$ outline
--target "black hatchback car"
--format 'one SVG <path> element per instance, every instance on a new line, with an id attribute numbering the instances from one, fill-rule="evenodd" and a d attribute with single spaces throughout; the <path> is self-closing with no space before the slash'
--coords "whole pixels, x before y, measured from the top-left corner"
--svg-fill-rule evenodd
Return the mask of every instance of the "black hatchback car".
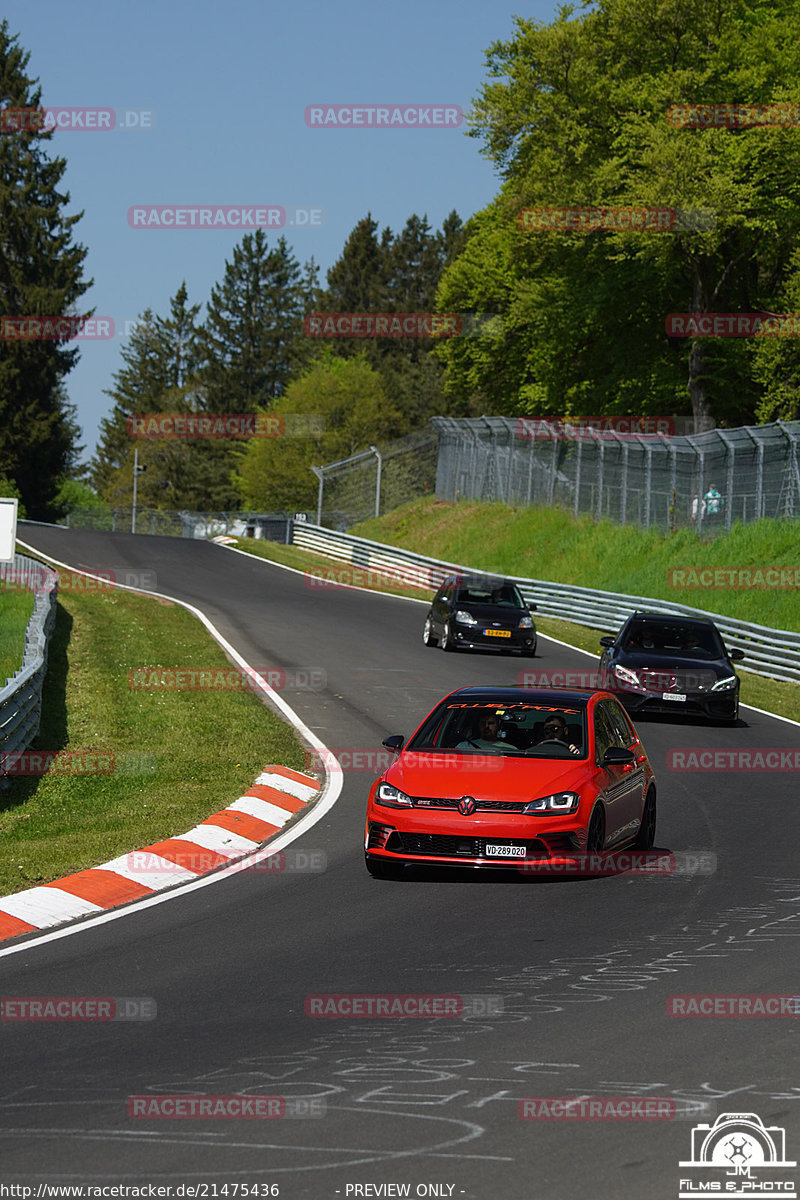
<path id="1" fill-rule="evenodd" d="M 635 611 L 617 636 L 601 637 L 600 686 L 616 694 L 629 711 L 697 715 L 733 724 L 738 721 L 739 681 L 732 663 L 745 658 L 741 649 L 727 650 L 715 625 L 710 619 L 676 616 Z"/>
<path id="2" fill-rule="evenodd" d="M 535 606 L 526 604 L 517 586 L 508 580 L 481 575 L 456 575 L 446 577 L 434 598 L 425 621 L 423 639 L 426 646 L 440 645 L 445 652 L 460 649 L 492 649 L 532 656 L 536 653 L 537 635 L 531 611 Z"/>

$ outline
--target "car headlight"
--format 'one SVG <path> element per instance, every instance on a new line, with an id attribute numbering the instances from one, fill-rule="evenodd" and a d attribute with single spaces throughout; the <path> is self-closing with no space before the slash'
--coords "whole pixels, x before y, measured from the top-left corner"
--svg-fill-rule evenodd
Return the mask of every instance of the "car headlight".
<path id="1" fill-rule="evenodd" d="M 457 610 L 454 615 L 455 622 L 469 625 L 477 625 L 479 621 L 468 612 L 464 610 Z"/>
<path id="2" fill-rule="evenodd" d="M 376 802 L 394 807 L 409 807 L 413 806 L 413 800 L 406 794 L 392 785 L 383 782 L 379 784 L 376 795 Z"/>
<path id="3" fill-rule="evenodd" d="M 577 811 L 580 798 L 578 793 L 569 791 L 552 794 L 532 801 L 523 808 L 523 814 L 542 813 L 571 813 Z"/>
<path id="4" fill-rule="evenodd" d="M 737 675 L 731 675 L 716 682 L 711 689 L 712 692 L 727 691 L 734 689 L 737 684 Z"/>
<path id="5" fill-rule="evenodd" d="M 642 686 L 636 672 L 615 663 L 612 669 L 614 675 L 620 680 L 626 683 L 631 684 L 636 687 Z"/>
<path id="6" fill-rule="evenodd" d="M 533 621 L 531 617 L 523 617 L 519 623 L 519 629 L 533 629 Z"/>

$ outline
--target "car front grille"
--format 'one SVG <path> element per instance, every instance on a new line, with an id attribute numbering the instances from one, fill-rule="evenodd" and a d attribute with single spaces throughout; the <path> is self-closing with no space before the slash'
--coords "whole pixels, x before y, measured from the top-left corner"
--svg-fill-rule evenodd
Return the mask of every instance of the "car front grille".
<path id="1" fill-rule="evenodd" d="M 524 845 L 526 849 L 526 857 L 547 857 L 547 850 L 543 843 L 537 840 L 523 841 L 501 837 L 487 838 L 403 832 L 395 831 L 386 842 L 386 850 L 399 854 L 432 856 L 452 858 L 481 858 L 485 856 L 485 846 L 487 842 L 493 844 Z"/>
<path id="2" fill-rule="evenodd" d="M 476 798 L 476 812 L 523 812 L 528 801 L 515 802 L 505 801 L 484 800 Z M 458 810 L 459 798 L 423 797 L 412 797 L 414 806 L 433 809 Z"/>

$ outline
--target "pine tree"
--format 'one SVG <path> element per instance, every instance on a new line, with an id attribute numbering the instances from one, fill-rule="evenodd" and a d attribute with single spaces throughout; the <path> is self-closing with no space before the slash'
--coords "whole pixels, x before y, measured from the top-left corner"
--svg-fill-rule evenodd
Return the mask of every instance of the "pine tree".
<path id="1" fill-rule="evenodd" d="M 301 349 L 304 294 L 300 267 L 282 236 L 271 251 L 262 229 L 246 235 L 234 249 L 232 262 L 226 262 L 223 281 L 212 289 L 207 317 L 202 329 L 204 364 L 202 375 L 208 411 L 238 413 L 253 412 L 283 393 Z"/>
<path id="2" fill-rule="evenodd" d="M 131 463 L 135 446 L 128 425 L 129 417 L 155 412 L 195 412 L 201 405 L 196 389 L 196 378 L 201 363 L 196 319 L 201 305 L 189 305 L 187 289 L 184 281 L 170 302 L 170 315 L 163 319 L 147 308 L 132 330 L 129 343 L 121 352 L 124 365 L 114 376 L 115 386 L 105 393 L 115 400 L 111 415 L 101 421 L 101 434 L 92 468 L 93 486 L 111 502 L 125 503 L 130 484 Z M 160 487 L 157 494 L 162 503 L 172 500 L 171 507 L 181 507 L 180 493 L 170 496 Z M 177 466 L 173 454 L 168 461 L 173 468 Z M 148 487 L 157 473 L 152 472 L 148 478 Z M 183 446 L 183 456 L 188 457 L 188 445 Z"/>
<path id="3" fill-rule="evenodd" d="M 0 312 L 4 319 L 0 339 L 0 473 L 16 482 L 31 519 L 48 519 L 55 515 L 54 498 L 61 479 L 73 473 L 79 452 L 77 425 L 62 382 L 76 363 L 79 351 L 65 340 L 32 340 L 11 334 L 21 330 L 8 319 L 36 316 L 91 315 L 77 310 L 77 302 L 91 284 L 81 274 L 87 250 L 73 241 L 73 229 L 83 214 L 65 215 L 71 198 L 60 187 L 67 160 L 46 154 L 52 132 L 15 124 L 14 110 L 40 108 L 41 88 L 26 73 L 29 58 L 4 19 L 0 24 L 0 99 L 4 107 L 0 132 Z"/>

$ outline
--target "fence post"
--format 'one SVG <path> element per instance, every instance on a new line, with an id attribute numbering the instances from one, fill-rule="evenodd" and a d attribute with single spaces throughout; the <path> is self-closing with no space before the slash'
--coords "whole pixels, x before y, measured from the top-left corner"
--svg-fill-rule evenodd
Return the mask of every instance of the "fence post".
<path id="1" fill-rule="evenodd" d="M 699 446 L 695 447 L 699 460 L 699 473 L 697 489 L 697 525 L 698 535 L 702 531 L 704 511 L 705 506 L 704 501 L 705 488 L 704 477 L 704 450 Z"/>
<path id="2" fill-rule="evenodd" d="M 596 439 L 595 444 L 599 451 L 599 467 L 597 497 L 597 503 L 595 516 L 597 521 L 602 520 L 604 481 L 605 455 L 605 447 L 604 443 L 596 433 L 592 431 Z"/>
<path id="3" fill-rule="evenodd" d="M 651 492 L 652 482 L 652 446 L 648 443 L 643 443 L 646 455 L 645 484 L 645 514 L 644 527 L 647 531 L 650 527 L 652 500 Z"/>
<path id="4" fill-rule="evenodd" d="M 582 454 L 582 440 L 578 438 L 577 447 L 577 456 L 575 478 L 575 490 L 574 513 L 575 518 L 579 515 L 581 478 Z"/>

